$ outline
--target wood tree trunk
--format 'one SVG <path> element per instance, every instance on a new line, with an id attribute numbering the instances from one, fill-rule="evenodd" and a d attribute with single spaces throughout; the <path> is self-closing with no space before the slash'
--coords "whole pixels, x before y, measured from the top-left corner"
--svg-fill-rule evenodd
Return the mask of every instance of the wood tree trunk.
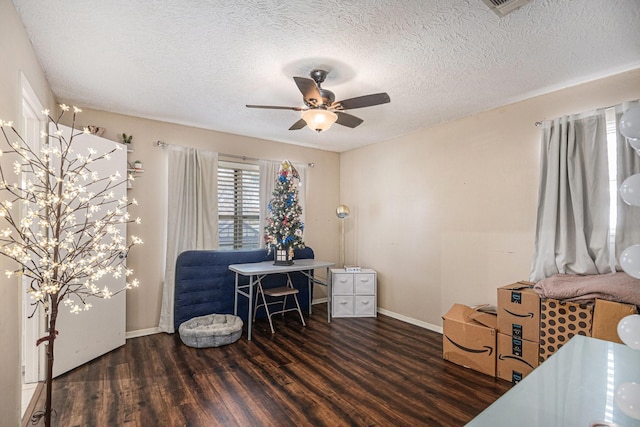
<path id="1" fill-rule="evenodd" d="M 53 374 L 54 354 L 54 345 L 57 333 L 56 328 L 56 323 L 58 311 L 58 305 L 56 300 L 56 303 L 52 304 L 52 308 L 49 321 L 49 331 L 47 347 L 47 360 L 46 383 L 45 423 L 45 427 L 51 427 L 52 405 Z"/>
<path id="2" fill-rule="evenodd" d="M 53 376 L 54 354 L 54 344 L 58 333 L 56 329 L 56 325 L 58 312 L 58 300 L 57 295 L 50 295 L 49 302 L 50 300 L 51 311 L 49 317 L 48 334 L 37 341 L 36 346 L 46 341 L 46 354 L 47 358 L 45 383 L 46 387 L 45 409 L 34 413 L 31 419 L 32 424 L 38 424 L 43 417 L 45 427 L 50 427 L 53 410 L 52 406 Z"/>

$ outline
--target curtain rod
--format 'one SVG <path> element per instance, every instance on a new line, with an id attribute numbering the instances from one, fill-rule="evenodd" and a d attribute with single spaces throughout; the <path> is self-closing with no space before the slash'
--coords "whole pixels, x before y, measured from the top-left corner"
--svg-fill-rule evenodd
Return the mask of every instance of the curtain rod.
<path id="1" fill-rule="evenodd" d="M 639 100 L 630 100 L 632 101 L 627 101 L 614 105 L 612 105 L 604 107 L 599 107 L 595 109 L 597 110 L 606 110 L 617 107 L 619 105 L 635 102 Z M 537 121 L 534 123 L 537 128 L 543 124 L 543 121 Z M 582 113 L 575 113 L 574 114 L 570 114 L 568 115 L 584 114 Z M 548 120 L 554 120 L 552 119 L 545 119 L 545 121 Z M 588 110 L 591 111 L 596 111 L 594 110 Z"/>
<path id="2" fill-rule="evenodd" d="M 225 157 L 229 158 L 240 159 L 244 161 L 250 160 L 251 161 L 267 160 L 270 161 L 277 161 L 279 160 L 262 159 L 246 156 L 237 155 L 221 153 L 218 153 L 219 156 Z M 169 144 L 159 140 L 156 141 L 156 146 L 162 148 L 164 148 L 173 144 Z M 311 162 L 310 162 L 306 165 L 312 168 L 315 167 L 315 163 Z"/>

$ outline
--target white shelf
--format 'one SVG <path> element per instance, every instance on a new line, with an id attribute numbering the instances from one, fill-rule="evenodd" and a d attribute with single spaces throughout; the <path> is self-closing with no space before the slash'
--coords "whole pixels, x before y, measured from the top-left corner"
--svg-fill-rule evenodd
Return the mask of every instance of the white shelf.
<path id="1" fill-rule="evenodd" d="M 377 275 L 375 271 L 371 269 L 362 269 L 357 272 L 348 272 L 343 269 L 331 269 L 332 279 L 332 294 L 328 297 L 332 299 L 332 317 L 376 317 L 377 313 Z"/>

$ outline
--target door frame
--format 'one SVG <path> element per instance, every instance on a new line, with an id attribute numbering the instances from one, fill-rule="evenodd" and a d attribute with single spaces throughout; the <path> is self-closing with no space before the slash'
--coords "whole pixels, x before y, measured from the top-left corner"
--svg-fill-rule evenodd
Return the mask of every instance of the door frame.
<path id="1" fill-rule="evenodd" d="M 31 318 L 27 318 L 33 311 L 26 291 L 29 284 L 25 278 L 20 283 L 21 289 L 20 293 L 22 353 L 21 365 L 24 369 L 23 383 L 33 383 L 44 380 L 44 371 L 43 367 L 45 362 L 44 353 L 35 345 L 37 340 L 44 332 L 44 326 L 42 316 L 39 309 Z M 42 113 L 43 107 L 36 94 L 24 74 L 20 72 L 21 92 L 21 118 L 18 128 L 25 140 L 34 151 L 39 152 L 40 148 L 40 133 L 46 129 L 46 119 Z"/>

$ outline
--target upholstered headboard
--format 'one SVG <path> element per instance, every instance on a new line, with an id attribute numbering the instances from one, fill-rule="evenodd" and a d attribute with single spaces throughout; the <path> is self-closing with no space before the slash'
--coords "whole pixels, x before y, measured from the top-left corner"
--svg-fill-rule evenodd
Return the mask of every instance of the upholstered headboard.
<path id="1" fill-rule="evenodd" d="M 215 250 L 193 250 L 184 252 L 179 255 L 176 262 L 174 309 L 174 325 L 176 332 L 181 323 L 194 317 L 215 313 L 222 314 L 234 314 L 234 304 L 235 274 L 228 269 L 229 264 L 236 264 L 267 261 L 273 260 L 273 253 L 267 256 L 267 251 L 263 249 L 254 250 L 225 251 Z M 302 273 L 293 273 L 291 276 L 294 286 L 299 289 L 298 299 L 303 310 L 308 307 L 309 301 L 308 280 Z M 247 319 L 248 299 L 239 295 L 238 314 L 246 323 Z M 282 275 L 274 275 L 266 278 L 263 282 L 263 286 L 267 287 L 280 286 L 284 284 Z M 304 259 L 315 258 L 311 247 L 295 251 L 294 259 Z M 248 284 L 248 278 L 240 276 L 241 283 Z"/>

